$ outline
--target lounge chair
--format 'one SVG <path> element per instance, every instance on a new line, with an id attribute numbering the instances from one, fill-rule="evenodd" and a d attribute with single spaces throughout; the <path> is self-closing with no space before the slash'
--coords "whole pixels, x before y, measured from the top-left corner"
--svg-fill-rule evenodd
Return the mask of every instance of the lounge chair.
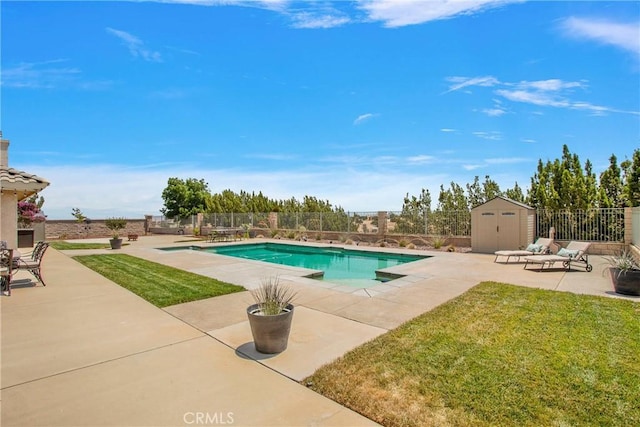
<path id="1" fill-rule="evenodd" d="M 540 264 L 538 271 L 544 270 L 546 265 L 548 270 L 557 262 L 561 262 L 565 270 L 570 271 L 572 265 L 584 267 L 587 272 L 592 272 L 593 266 L 588 261 L 588 257 L 587 252 L 591 244 L 590 242 L 571 241 L 566 248 L 560 249 L 557 254 L 536 256 L 527 256 L 524 258 L 526 262 L 523 269 L 527 269 L 528 264 Z"/>
<path id="2" fill-rule="evenodd" d="M 26 270 L 35 276 L 37 280 L 43 284 L 43 286 L 47 286 L 46 285 L 42 277 L 41 268 L 41 264 L 44 254 L 49 246 L 49 242 L 39 242 L 39 245 L 36 245 L 30 257 L 24 256 L 18 259 L 14 266 L 16 268 L 19 270 Z"/>
<path id="3" fill-rule="evenodd" d="M 502 257 L 506 257 L 506 261 L 503 263 L 509 263 L 509 261 L 512 257 L 516 258 L 516 262 L 520 262 L 520 257 L 546 255 L 550 253 L 550 248 L 553 243 L 553 239 L 549 238 L 538 238 L 535 243 L 530 244 L 526 249 L 522 250 L 502 250 L 494 252 L 496 256 L 493 262 L 498 262 L 498 259 Z"/>

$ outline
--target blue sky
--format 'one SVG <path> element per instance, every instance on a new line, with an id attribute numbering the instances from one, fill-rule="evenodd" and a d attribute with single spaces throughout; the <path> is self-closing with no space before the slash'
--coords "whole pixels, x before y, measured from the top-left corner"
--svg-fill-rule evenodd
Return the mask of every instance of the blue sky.
<path id="1" fill-rule="evenodd" d="M 52 184 L 44 191 L 46 215 L 56 219 L 71 218 L 71 208 L 77 207 L 90 217 L 158 215 L 163 205 L 161 195 L 169 177 L 206 179 L 212 191 L 257 191 L 277 200 L 312 195 L 352 211 L 401 210 L 404 194 L 416 195 L 425 187 L 436 201 L 440 187 L 453 181 L 463 186 L 488 174 L 505 190 L 516 183 L 526 188 L 539 160 L 559 158 L 563 143 L 584 162 L 590 158 L 598 174 L 607 167 L 611 153 L 621 161 L 640 146 L 640 2 L 401 1 L 178 1 L 156 2 L 2 2 L 2 114 L 0 126 L 10 145 L 10 166 L 47 178 Z"/>

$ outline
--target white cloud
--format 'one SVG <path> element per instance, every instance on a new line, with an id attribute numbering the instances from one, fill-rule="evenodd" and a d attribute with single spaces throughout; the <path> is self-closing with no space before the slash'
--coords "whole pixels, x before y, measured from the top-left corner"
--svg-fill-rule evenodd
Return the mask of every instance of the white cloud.
<path id="1" fill-rule="evenodd" d="M 475 136 L 483 139 L 496 141 L 502 139 L 502 133 L 498 131 L 493 131 L 487 132 L 481 131 L 471 132 Z"/>
<path id="2" fill-rule="evenodd" d="M 327 28 L 331 28 L 344 25 L 350 22 L 350 18 L 343 16 L 339 16 L 328 14 L 317 14 L 309 12 L 300 12 L 292 15 L 293 25 L 294 28 L 306 28 L 310 29 Z"/>
<path id="3" fill-rule="evenodd" d="M 496 78 L 491 76 L 470 77 L 452 76 L 444 79 L 453 84 L 446 93 L 473 86 L 484 87 L 490 87 L 499 86 L 494 90 L 495 94 L 509 101 L 532 104 L 538 106 L 590 111 L 591 115 L 600 116 L 610 113 L 616 113 L 640 115 L 640 111 L 628 111 L 594 104 L 584 101 L 574 101 L 569 98 L 575 88 L 586 89 L 589 82 L 585 80 L 577 81 L 564 81 L 560 79 L 553 79 L 530 81 L 522 81 L 514 83 L 500 81 Z M 478 110 L 490 116 L 499 116 L 508 112 L 500 99 L 494 99 L 494 108 Z M 532 114 L 542 114 L 542 112 L 536 112 Z"/>
<path id="4" fill-rule="evenodd" d="M 367 113 L 359 116 L 354 120 L 353 124 L 355 125 L 359 125 L 367 121 L 378 115 L 376 114 L 371 113 Z"/>
<path id="5" fill-rule="evenodd" d="M 480 111 L 489 116 L 494 117 L 498 117 L 506 113 L 507 111 L 503 109 L 499 108 L 492 108 L 490 109 L 484 109 L 480 110 Z"/>
<path id="6" fill-rule="evenodd" d="M 629 52 L 636 55 L 640 55 L 640 23 L 624 23 L 601 19 L 580 18 L 576 17 L 570 17 L 562 22 L 561 27 L 568 36 L 576 38 L 593 40 L 600 43 L 611 45 Z"/>
<path id="7" fill-rule="evenodd" d="M 522 81 L 517 84 L 517 87 L 524 89 L 532 89 L 542 91 L 560 91 L 564 89 L 569 89 L 577 87 L 580 88 L 586 88 L 586 81 L 578 82 L 566 82 L 559 79 L 547 79 L 549 80 L 531 81 Z"/>
<path id="8" fill-rule="evenodd" d="M 162 58 L 160 53 L 146 48 L 141 40 L 135 36 L 127 32 L 107 27 L 105 31 L 119 38 L 128 49 L 132 56 L 137 57 L 141 57 L 143 60 L 151 62 L 162 62 Z"/>
<path id="9" fill-rule="evenodd" d="M 498 89 L 495 93 L 509 100 L 519 102 L 528 103 L 541 106 L 566 107 L 570 106 L 569 102 L 554 95 L 550 95 L 543 92 L 531 92 L 524 90 L 510 90 Z"/>
<path id="10" fill-rule="evenodd" d="M 21 169 L 32 170 L 52 183 L 41 193 L 45 200 L 44 210 L 50 219 L 72 219 L 71 209 L 78 206 L 88 218 L 99 219 L 116 216 L 142 219 L 145 214 L 159 215 L 163 204 L 161 195 L 169 177 L 205 179 L 212 193 L 218 193 L 224 190 L 256 192 L 260 191 L 269 198 L 284 200 L 293 197 L 301 201 L 306 194 L 328 200 L 335 206 L 341 206 L 351 211 L 400 210 L 405 193 L 419 194 L 421 188 L 431 187 L 433 192 L 440 183 L 453 181 L 453 177 L 438 174 L 408 173 L 401 170 L 394 170 L 394 179 L 389 179 L 389 174 L 373 170 L 368 166 L 357 168 L 337 164 L 318 167 L 290 168 L 281 171 L 267 170 L 258 171 L 238 168 L 220 169 L 205 169 L 183 164 L 173 164 L 159 167 L 139 168 L 128 168 L 121 165 L 62 165 L 51 167 L 39 165 L 20 165 Z M 388 169 L 387 163 L 393 159 L 377 158 L 382 169 Z"/>
<path id="11" fill-rule="evenodd" d="M 458 131 L 456 129 L 446 128 L 441 128 L 440 131 L 442 132 L 449 133 Z"/>
<path id="12" fill-rule="evenodd" d="M 48 61 L 29 63 L 21 63 L 13 67 L 9 66 L 2 69 L 2 79 L 0 79 L 0 86 L 23 89 L 75 89 L 93 91 L 98 91 L 108 89 L 113 85 L 112 81 L 105 80 L 101 81 L 97 80 L 93 81 L 87 80 L 83 80 L 83 73 L 79 68 L 70 66 L 59 66 L 53 64 L 61 64 L 69 61 L 65 59 L 58 59 Z"/>
<path id="13" fill-rule="evenodd" d="M 489 87 L 501 84 L 496 78 L 491 76 L 473 77 L 466 77 L 454 76 L 452 77 L 448 77 L 445 79 L 453 84 L 449 87 L 448 92 L 456 91 L 466 87 L 473 86 Z"/>
<path id="14" fill-rule="evenodd" d="M 406 159 L 408 163 L 421 165 L 422 164 L 428 164 L 432 163 L 437 160 L 436 159 L 435 157 L 428 155 L 416 155 L 418 156 L 413 156 L 409 157 Z"/>
<path id="15" fill-rule="evenodd" d="M 479 164 L 466 164 L 462 166 L 463 168 L 464 169 L 468 171 L 472 171 L 482 167 L 485 165 Z"/>
<path id="16" fill-rule="evenodd" d="M 16 66 L 12 67 L 3 68 L 2 73 L 1 85 L 6 87 L 23 88 L 53 88 L 68 84 L 77 81 L 78 77 L 81 72 L 78 68 L 72 67 L 62 67 L 54 66 L 53 64 L 68 62 L 62 59 L 35 63 L 22 63 Z"/>
<path id="17" fill-rule="evenodd" d="M 469 15 L 479 13 L 489 9 L 517 2 L 519 0 L 478 0 L 470 1 L 448 0 L 434 0 L 430 1 L 418 0 L 359 0 L 359 7 L 366 12 L 370 20 L 381 21 L 385 27 L 398 27 L 423 23 L 438 20 L 451 18 L 461 15 Z"/>

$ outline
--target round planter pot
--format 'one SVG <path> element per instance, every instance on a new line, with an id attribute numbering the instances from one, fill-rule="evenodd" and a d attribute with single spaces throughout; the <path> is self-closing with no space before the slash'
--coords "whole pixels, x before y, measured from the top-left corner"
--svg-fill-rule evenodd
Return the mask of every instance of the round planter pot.
<path id="1" fill-rule="evenodd" d="M 640 296 L 640 270 L 629 270 L 623 273 L 622 274 L 618 268 L 610 268 L 611 276 L 615 292 L 621 294 L 627 295 Z"/>
<path id="2" fill-rule="evenodd" d="M 123 239 L 120 238 L 116 239 L 115 238 L 109 240 L 111 247 L 111 249 L 121 249 L 121 247 Z"/>
<path id="3" fill-rule="evenodd" d="M 261 353 L 270 354 L 283 352 L 287 347 L 291 326 L 292 319 L 294 310 L 294 306 L 290 304 L 286 306 L 285 311 L 276 315 L 261 315 L 258 303 L 247 307 L 247 313 L 253 337 L 256 350 Z"/>

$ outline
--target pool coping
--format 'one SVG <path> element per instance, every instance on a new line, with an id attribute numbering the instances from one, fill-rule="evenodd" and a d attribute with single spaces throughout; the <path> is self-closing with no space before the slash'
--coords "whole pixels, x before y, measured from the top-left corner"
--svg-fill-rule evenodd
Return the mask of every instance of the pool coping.
<path id="1" fill-rule="evenodd" d="M 275 265 L 277 269 L 283 271 L 275 275 L 282 279 L 295 279 L 298 285 L 302 285 L 334 290 L 344 293 L 348 293 L 363 297 L 371 297 L 379 294 L 393 291 L 426 277 L 417 276 L 403 272 L 403 268 L 410 264 L 420 263 L 432 259 L 435 254 L 423 254 L 407 253 L 407 250 L 399 250 L 395 248 L 371 247 L 364 247 L 331 243 L 284 241 L 277 239 L 264 239 L 265 241 L 257 242 L 253 239 L 248 241 L 209 243 L 202 242 L 198 244 L 172 246 L 153 248 L 161 253 L 173 253 L 182 252 L 204 256 L 225 257 L 231 262 L 244 262 L 248 264 L 253 264 L 259 268 L 270 269 Z M 324 275 L 324 271 L 320 270 L 275 263 L 204 251 L 193 250 L 192 247 L 204 248 L 251 245 L 268 244 L 323 248 L 330 249 L 399 255 L 410 255 L 422 258 L 398 265 L 375 270 L 376 275 L 395 278 L 387 281 L 379 281 L 372 279 L 376 283 L 367 287 L 354 287 L 329 280 L 321 281 L 313 278 L 313 276 Z M 192 272 L 215 278 L 220 278 L 206 268 L 191 270 Z M 248 285 L 242 284 L 248 289 L 252 289 L 258 286 L 255 282 Z"/>

